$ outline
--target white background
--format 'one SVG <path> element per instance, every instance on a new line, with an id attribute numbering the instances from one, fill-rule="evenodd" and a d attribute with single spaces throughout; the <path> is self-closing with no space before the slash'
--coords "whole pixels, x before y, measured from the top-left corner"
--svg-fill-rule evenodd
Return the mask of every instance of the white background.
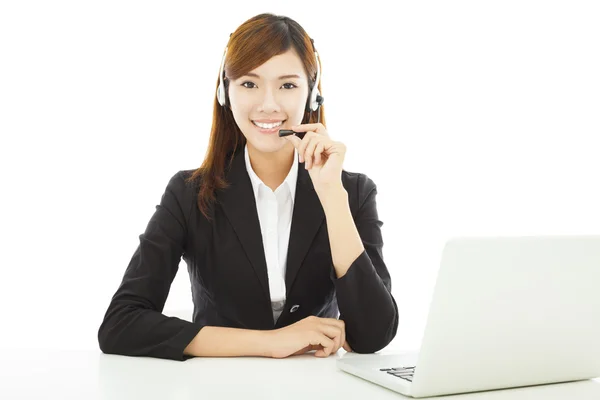
<path id="1" fill-rule="evenodd" d="M 0 233 L 0 347 L 98 349 L 97 328 L 171 176 L 179 170 L 197 168 L 206 154 L 219 63 L 230 33 L 251 16 L 264 12 L 286 15 L 300 23 L 314 40 L 322 62 L 322 85 L 330 136 L 348 145 L 344 169 L 368 174 L 378 186 L 378 210 L 383 223 L 384 255 L 392 276 L 393 294 L 401 306 L 401 322 L 394 345 L 413 350 L 420 342 L 444 241 L 453 236 L 560 234 L 598 233 L 600 229 L 600 194 L 598 189 L 600 112 L 600 6 L 594 1 L 417 1 L 411 3 L 370 1 L 364 3 L 255 1 L 244 3 L 218 2 L 209 9 L 208 2 L 162 2 L 146 1 L 7 1 L 0 3 L 0 163 L 1 182 Z M 192 305 L 188 273 L 183 261 L 165 306 L 165 313 L 191 313 Z"/>

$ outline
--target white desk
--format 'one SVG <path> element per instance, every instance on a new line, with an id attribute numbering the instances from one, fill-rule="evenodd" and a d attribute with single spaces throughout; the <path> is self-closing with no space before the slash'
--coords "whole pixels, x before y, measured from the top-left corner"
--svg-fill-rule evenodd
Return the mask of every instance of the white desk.
<path id="1" fill-rule="evenodd" d="M 408 398 L 387 389 L 355 377 L 337 369 L 334 360 L 344 354 L 342 350 L 326 359 L 318 358 L 311 354 L 282 359 L 256 358 L 247 357 L 235 358 L 196 358 L 183 362 L 140 357 L 128 357 L 103 354 L 99 351 L 0 351 L 0 399 L 11 399 L 108 399 L 112 400 L 155 399 L 304 399 L 375 399 L 379 400 Z M 577 382 L 440 397 L 434 399 L 511 400 L 559 400 L 600 399 L 600 379 Z"/>

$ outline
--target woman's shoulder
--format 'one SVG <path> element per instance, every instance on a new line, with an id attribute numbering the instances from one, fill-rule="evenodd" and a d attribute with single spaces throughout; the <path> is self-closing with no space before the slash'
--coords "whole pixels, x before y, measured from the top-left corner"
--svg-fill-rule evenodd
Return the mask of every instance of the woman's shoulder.
<path id="1" fill-rule="evenodd" d="M 166 186 L 165 192 L 168 192 L 173 195 L 182 203 L 187 203 L 197 195 L 199 184 L 201 180 L 201 176 L 198 174 L 195 175 L 196 170 L 179 170 L 172 174 L 171 174 L 168 182 Z"/>
<path id="2" fill-rule="evenodd" d="M 202 171 L 199 169 L 183 169 L 185 170 L 180 170 L 176 172 L 173 178 L 179 180 L 184 187 L 190 189 L 197 189 L 202 181 Z"/>
<path id="3" fill-rule="evenodd" d="M 342 183 L 348 194 L 348 198 L 353 215 L 364 205 L 369 195 L 376 194 L 376 186 L 374 182 L 367 174 L 359 172 L 353 172 L 342 170 Z"/>
<path id="4" fill-rule="evenodd" d="M 367 174 L 359 172 L 352 172 L 342 169 L 342 183 L 344 187 L 349 193 L 361 195 L 365 195 L 377 188 L 374 182 Z"/>

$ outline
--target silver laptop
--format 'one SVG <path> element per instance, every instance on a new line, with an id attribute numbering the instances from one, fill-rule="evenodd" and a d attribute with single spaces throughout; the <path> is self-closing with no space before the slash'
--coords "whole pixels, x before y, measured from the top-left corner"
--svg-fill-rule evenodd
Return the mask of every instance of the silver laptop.
<path id="1" fill-rule="evenodd" d="M 391 354 L 368 354 L 346 353 L 336 361 L 338 367 L 346 372 L 411 397 L 424 397 L 590 379 L 600 376 L 600 235 L 454 238 L 445 244 L 419 353 Z"/>

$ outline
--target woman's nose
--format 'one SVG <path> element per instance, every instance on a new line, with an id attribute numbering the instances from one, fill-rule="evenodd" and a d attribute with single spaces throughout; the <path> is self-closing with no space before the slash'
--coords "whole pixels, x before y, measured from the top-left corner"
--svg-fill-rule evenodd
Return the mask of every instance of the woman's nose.
<path id="1" fill-rule="evenodd" d="M 262 98 L 261 105 L 262 111 L 267 112 L 279 111 L 279 103 L 274 90 L 266 89 L 262 94 Z"/>

